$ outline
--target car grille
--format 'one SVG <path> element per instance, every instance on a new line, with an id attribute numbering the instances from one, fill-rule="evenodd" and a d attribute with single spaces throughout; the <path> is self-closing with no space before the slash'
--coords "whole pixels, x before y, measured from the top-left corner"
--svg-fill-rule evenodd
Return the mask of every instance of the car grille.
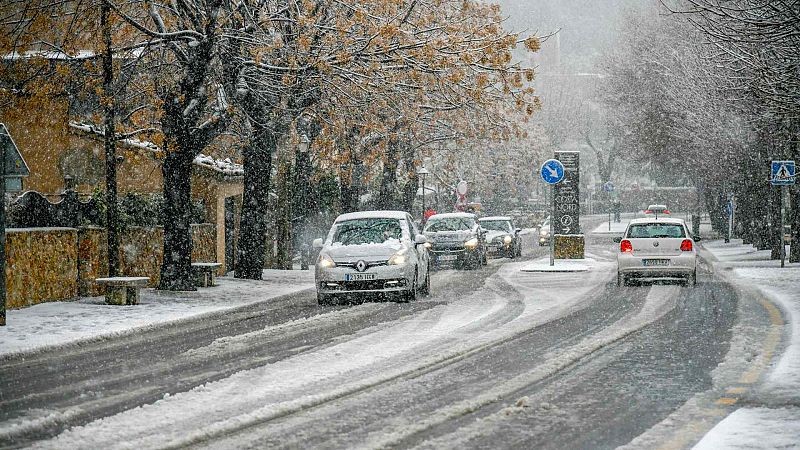
<path id="1" fill-rule="evenodd" d="M 342 267 L 355 268 L 358 261 L 335 261 L 337 267 Z M 388 260 L 383 261 L 373 261 L 371 262 L 365 261 L 366 264 L 365 268 L 368 268 L 388 265 Z"/>
<path id="2" fill-rule="evenodd" d="M 360 291 L 381 290 L 389 288 L 406 287 L 406 279 L 382 279 L 380 280 L 350 281 L 324 282 L 320 283 L 320 288 L 328 290 L 355 291 Z"/>

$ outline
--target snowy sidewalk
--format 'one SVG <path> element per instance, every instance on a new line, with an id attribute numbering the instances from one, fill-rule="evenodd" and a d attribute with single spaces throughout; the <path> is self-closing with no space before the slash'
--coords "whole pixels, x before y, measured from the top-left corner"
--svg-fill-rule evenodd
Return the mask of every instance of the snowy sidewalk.
<path id="1" fill-rule="evenodd" d="M 604 221 L 593 230 L 592 233 L 597 234 L 611 234 L 620 235 L 624 233 L 631 219 L 622 219 L 619 223 L 611 221 L 609 228 L 609 221 Z"/>
<path id="2" fill-rule="evenodd" d="M 139 306 L 118 306 L 106 305 L 103 297 L 86 297 L 70 302 L 52 302 L 7 311 L 7 325 L 0 328 L 0 357 L 15 353 L 36 351 L 53 346 L 64 346 L 86 340 L 123 334 L 135 329 L 145 329 L 202 315 L 240 307 L 313 288 L 314 270 L 299 271 L 265 270 L 262 281 L 242 280 L 226 277 L 217 278 L 218 286 L 201 288 L 194 292 L 164 292 L 143 288 Z"/>
<path id="3" fill-rule="evenodd" d="M 749 245 L 743 245 L 741 240 L 734 240 L 728 245 L 720 241 L 703 242 L 703 246 L 719 261 L 713 263 L 715 270 L 728 270 L 733 271 L 729 279 L 736 284 L 755 288 L 783 310 L 790 338 L 784 353 L 766 376 L 759 395 L 765 405 L 776 406 L 749 406 L 740 408 L 714 427 L 694 448 L 703 449 L 797 448 L 800 442 L 800 263 L 788 264 L 786 268 L 780 268 L 780 261 L 770 260 L 769 250 L 759 251 Z"/>

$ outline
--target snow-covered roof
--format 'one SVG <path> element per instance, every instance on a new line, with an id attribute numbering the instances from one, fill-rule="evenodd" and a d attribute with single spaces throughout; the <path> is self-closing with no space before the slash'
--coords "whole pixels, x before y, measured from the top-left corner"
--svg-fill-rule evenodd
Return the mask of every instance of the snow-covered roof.
<path id="1" fill-rule="evenodd" d="M 216 172 L 229 176 L 243 176 L 244 174 L 243 165 L 232 162 L 230 158 L 218 159 L 202 154 L 198 154 L 194 159 L 193 163 L 198 166 L 210 169 Z"/>
<path id="2" fill-rule="evenodd" d="M 655 223 L 664 223 L 685 224 L 684 220 L 679 218 L 658 216 L 660 217 L 655 217 L 637 218 L 630 220 L 630 224 Z"/>
<path id="3" fill-rule="evenodd" d="M 372 211 L 364 211 L 341 214 L 336 218 L 336 222 L 369 218 L 386 218 L 404 220 L 408 214 L 403 211 L 379 210 L 374 210 Z"/>
<path id="4" fill-rule="evenodd" d="M 126 138 L 118 141 L 119 142 L 126 146 L 149 151 L 154 152 L 160 152 L 161 150 L 159 146 L 152 142 L 139 140 L 134 138 Z M 73 129 L 100 136 L 104 136 L 104 130 L 92 124 L 70 121 L 69 126 Z"/>
<path id="5" fill-rule="evenodd" d="M 218 159 L 212 157 L 201 153 L 196 156 L 193 161 L 194 165 L 212 170 L 217 173 L 228 176 L 244 176 L 243 165 L 232 162 L 230 158 Z M 158 153 L 162 151 L 158 145 L 149 141 L 144 141 L 132 138 L 126 138 L 119 141 L 123 145 L 137 149 Z M 73 129 L 89 134 L 103 136 L 104 132 L 102 129 L 92 124 L 70 121 L 69 126 Z"/>
<path id="6" fill-rule="evenodd" d="M 434 219 L 445 218 L 457 217 L 464 218 L 470 218 L 475 219 L 476 215 L 472 213 L 457 212 L 455 213 L 443 213 L 437 214 L 430 216 L 428 220 Z"/>
<path id="7" fill-rule="evenodd" d="M 66 53 L 62 51 L 50 50 L 30 50 L 22 52 L 13 51 L 2 56 L 2 60 L 10 60 L 33 59 L 40 58 L 50 60 L 80 60 L 93 58 L 97 56 L 96 52 L 89 50 L 79 50 L 71 54 Z M 138 48 L 136 49 L 128 50 L 121 52 L 115 52 L 112 58 L 134 58 L 143 55 L 143 49 Z"/>
<path id="8" fill-rule="evenodd" d="M 478 220 L 480 221 L 512 221 L 511 217 L 507 216 L 486 216 L 488 217 L 483 217 Z"/>

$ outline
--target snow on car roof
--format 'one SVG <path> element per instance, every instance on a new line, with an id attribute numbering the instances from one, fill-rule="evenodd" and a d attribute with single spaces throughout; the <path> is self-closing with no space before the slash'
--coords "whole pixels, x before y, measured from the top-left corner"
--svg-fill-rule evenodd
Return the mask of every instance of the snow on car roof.
<path id="1" fill-rule="evenodd" d="M 487 216 L 489 217 L 484 217 L 479 219 L 479 221 L 511 221 L 511 217 L 507 216 Z"/>
<path id="2" fill-rule="evenodd" d="M 648 206 L 648 209 L 667 209 L 667 206 L 664 204 L 652 204 Z"/>
<path id="3" fill-rule="evenodd" d="M 428 220 L 430 220 L 434 218 L 444 218 L 459 217 L 463 217 L 476 218 L 475 214 L 469 213 L 458 212 L 456 213 L 445 213 L 435 214 L 431 216 L 430 216 Z"/>
<path id="4" fill-rule="evenodd" d="M 365 211 L 346 213 L 338 216 L 335 221 L 336 222 L 369 218 L 387 218 L 403 220 L 406 220 L 407 213 L 403 211 L 375 210 L 371 211 Z"/>
<path id="5" fill-rule="evenodd" d="M 683 219 L 671 217 L 657 217 L 659 218 L 651 217 L 646 218 L 636 218 L 631 220 L 629 224 L 654 223 L 666 223 L 685 224 L 685 221 Z"/>

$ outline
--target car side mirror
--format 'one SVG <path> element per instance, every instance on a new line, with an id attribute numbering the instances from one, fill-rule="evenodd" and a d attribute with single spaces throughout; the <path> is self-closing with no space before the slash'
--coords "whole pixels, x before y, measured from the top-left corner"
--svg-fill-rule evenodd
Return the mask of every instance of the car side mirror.
<path id="1" fill-rule="evenodd" d="M 519 233 L 523 230 L 520 228 L 516 228 L 515 231 L 515 233 Z"/>
<path id="2" fill-rule="evenodd" d="M 415 245 L 423 245 L 428 242 L 428 240 L 426 236 L 422 234 L 417 234 L 414 241 Z"/>
<path id="3" fill-rule="evenodd" d="M 314 239 L 312 243 L 312 247 L 315 249 L 321 249 L 323 246 L 323 239 L 319 238 L 315 239 Z"/>
<path id="4" fill-rule="evenodd" d="M 696 242 L 699 242 L 703 239 L 699 236 L 693 236 L 693 240 Z"/>
<path id="5" fill-rule="evenodd" d="M 614 237 L 613 240 L 614 243 L 621 243 L 622 239 L 622 237 Z"/>

